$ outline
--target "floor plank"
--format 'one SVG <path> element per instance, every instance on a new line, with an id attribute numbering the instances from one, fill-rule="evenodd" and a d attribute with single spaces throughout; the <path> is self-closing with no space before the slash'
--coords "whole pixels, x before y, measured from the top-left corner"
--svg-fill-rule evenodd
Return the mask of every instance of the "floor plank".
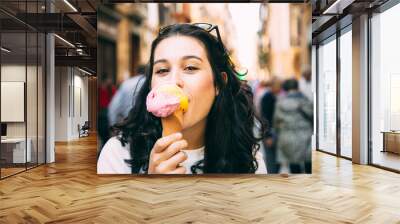
<path id="1" fill-rule="evenodd" d="M 121 175 L 101 176 L 96 174 L 96 138 L 92 136 L 68 143 L 56 143 L 56 163 L 42 166 L 0 181 L 0 223 L 173 223 L 400 223 L 400 175 L 369 166 L 354 165 L 349 161 L 318 152 L 313 152 L 313 174 L 284 177 L 278 175 L 262 176 L 241 175 L 227 176 L 151 177 Z"/>

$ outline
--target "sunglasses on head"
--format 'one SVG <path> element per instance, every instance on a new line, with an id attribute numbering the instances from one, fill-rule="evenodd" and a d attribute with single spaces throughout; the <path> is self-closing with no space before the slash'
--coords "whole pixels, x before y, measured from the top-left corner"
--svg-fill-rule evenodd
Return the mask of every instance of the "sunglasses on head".
<path id="1" fill-rule="evenodd" d="M 204 30 L 207 32 L 210 32 L 215 29 L 217 33 L 218 40 L 220 41 L 221 39 L 218 27 L 219 26 L 215 25 L 207 23 L 180 23 L 176 24 L 168 25 L 159 29 L 159 34 L 163 34 L 166 31 L 173 27 L 185 24 L 188 25 L 195 26 Z"/>
<path id="2" fill-rule="evenodd" d="M 232 66 L 234 65 L 229 55 L 227 50 L 223 44 L 218 27 L 219 26 L 207 23 L 191 23 L 187 25 L 191 25 L 200 28 L 209 33 L 211 33 L 214 29 L 216 32 L 217 36 L 216 36 L 219 43 L 219 45 L 224 54 L 228 58 L 229 62 Z M 160 28 L 159 33 L 159 34 L 163 34 L 164 33 L 168 30 L 176 26 L 181 25 L 182 25 L 182 23 L 180 24 L 174 24 L 170 25 Z"/>
<path id="3" fill-rule="evenodd" d="M 225 55 L 228 60 L 228 63 L 233 67 L 231 68 L 235 68 L 235 66 L 229 54 L 222 41 L 220 33 L 217 25 L 215 25 L 208 23 L 190 23 L 186 25 L 191 25 L 201 29 L 209 33 L 211 33 L 214 29 L 216 32 L 217 36 L 216 36 L 219 43 L 219 45 L 221 49 L 224 53 L 224 57 Z M 182 23 L 178 24 L 176 24 L 168 25 L 159 29 L 159 35 L 164 33 L 174 27 L 180 25 L 182 25 Z M 241 80 L 247 73 L 247 69 L 246 72 L 238 72 L 238 76 Z"/>

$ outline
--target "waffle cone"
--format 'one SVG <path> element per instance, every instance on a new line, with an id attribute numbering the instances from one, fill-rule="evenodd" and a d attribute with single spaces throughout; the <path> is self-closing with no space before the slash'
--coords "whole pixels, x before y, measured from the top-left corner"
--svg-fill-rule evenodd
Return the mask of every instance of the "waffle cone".
<path id="1" fill-rule="evenodd" d="M 178 110 L 174 112 L 174 113 L 167 117 L 161 119 L 163 131 L 162 132 L 162 137 L 167 136 L 177 132 L 181 132 L 183 128 L 183 112 L 182 110 Z"/>

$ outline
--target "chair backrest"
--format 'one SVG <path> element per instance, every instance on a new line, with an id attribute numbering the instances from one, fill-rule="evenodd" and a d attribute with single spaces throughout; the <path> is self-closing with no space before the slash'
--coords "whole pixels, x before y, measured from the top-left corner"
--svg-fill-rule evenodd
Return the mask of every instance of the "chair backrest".
<path id="1" fill-rule="evenodd" d="M 85 128 L 89 128 L 90 127 L 89 123 L 90 125 L 89 121 L 85 121 L 84 126 L 83 124 L 82 129 L 84 127 Z"/>

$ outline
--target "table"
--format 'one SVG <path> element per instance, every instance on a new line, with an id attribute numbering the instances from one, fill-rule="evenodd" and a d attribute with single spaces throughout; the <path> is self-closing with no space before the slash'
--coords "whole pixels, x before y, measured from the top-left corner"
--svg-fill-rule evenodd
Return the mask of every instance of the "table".
<path id="1" fill-rule="evenodd" d="M 389 152 L 393 153 L 400 154 L 400 131 L 384 131 L 380 132 L 383 133 L 383 148 L 382 152 Z"/>
<path id="2" fill-rule="evenodd" d="M 28 138 L 25 142 L 25 138 L 7 138 L 5 139 L 1 139 L 1 153 L 2 159 L 5 159 L 6 163 L 20 163 L 31 162 L 31 156 L 32 158 L 31 149 L 32 142 L 30 138 Z M 26 149 L 26 155 L 25 152 L 25 147 L 26 141 L 28 143 Z"/>

